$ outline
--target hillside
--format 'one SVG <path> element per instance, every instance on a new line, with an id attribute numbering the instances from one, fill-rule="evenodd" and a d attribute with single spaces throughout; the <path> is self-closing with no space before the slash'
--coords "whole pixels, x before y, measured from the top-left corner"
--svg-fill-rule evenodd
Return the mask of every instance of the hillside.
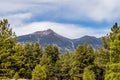
<path id="1" fill-rule="evenodd" d="M 70 39 L 62 36 L 53 31 L 54 30 L 49 29 L 48 30 L 42 31 L 38 31 L 31 34 L 20 36 L 16 39 L 18 39 L 18 42 L 22 43 L 29 42 L 37 42 L 42 46 L 44 47 L 49 44 L 56 45 L 58 45 L 61 52 L 70 51 L 70 52 L 74 50 L 78 45 L 82 45 L 82 44 L 86 43 L 90 45 L 94 48 L 98 48 L 98 47 L 102 46 L 102 43 L 100 38 L 98 38 L 90 36 L 86 36 L 76 39 Z"/>

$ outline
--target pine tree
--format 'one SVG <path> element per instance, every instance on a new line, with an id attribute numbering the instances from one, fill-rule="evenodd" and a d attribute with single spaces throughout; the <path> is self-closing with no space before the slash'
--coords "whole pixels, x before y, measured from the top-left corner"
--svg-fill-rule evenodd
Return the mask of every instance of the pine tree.
<path id="1" fill-rule="evenodd" d="M 84 68 L 88 66 L 93 64 L 94 56 L 94 52 L 92 48 L 93 47 L 91 47 L 86 44 L 82 45 L 84 46 L 78 46 L 74 53 L 73 52 L 71 63 L 71 67 L 70 74 L 73 79 L 78 80 L 82 80 L 82 77 Z"/>
<path id="2" fill-rule="evenodd" d="M 49 74 L 48 73 L 49 79 L 54 79 L 55 78 L 55 74 L 54 74 L 56 69 L 54 68 L 56 68 L 55 65 L 57 61 L 59 58 L 59 54 L 60 54 L 59 50 L 57 46 L 53 46 L 49 44 L 49 46 L 48 44 L 45 48 L 45 55 L 42 57 L 47 57 L 45 61 L 44 58 L 42 58 L 44 61 L 41 60 L 42 63 L 46 61 L 47 63 L 43 64 L 48 66 L 47 67 Z M 49 62 L 49 63 L 48 64 L 48 62 Z"/>
<path id="3" fill-rule="evenodd" d="M 46 80 L 47 78 L 47 68 L 46 70 L 45 66 L 37 65 L 36 66 L 32 73 L 32 80 Z"/>
<path id="4" fill-rule="evenodd" d="M 15 54 L 12 56 L 13 62 L 14 60 L 13 66 L 15 71 L 18 72 L 20 77 L 23 78 L 24 78 L 24 73 L 26 72 L 25 69 L 26 71 L 25 63 L 26 65 L 25 59 L 26 59 L 24 54 L 25 52 L 24 46 L 20 44 L 16 44 L 13 49 Z"/>
<path id="5" fill-rule="evenodd" d="M 30 79 L 32 77 L 31 72 L 32 74 L 33 63 L 34 61 L 33 54 L 32 50 L 33 52 L 32 48 L 32 44 L 31 43 L 27 43 L 24 45 L 25 53 L 24 51 L 24 55 L 25 59 L 24 57 L 25 63 L 25 70 L 24 77 Z"/>
<path id="6" fill-rule="evenodd" d="M 14 32 L 11 31 L 13 30 L 9 27 L 11 26 L 9 25 L 7 20 L 5 19 L 4 19 L 0 21 L 0 65 L 1 63 L 0 68 L 0 73 L 1 71 L 0 75 L 7 77 L 12 77 L 14 73 L 14 70 L 11 69 L 11 64 L 12 66 L 11 61 L 11 56 L 12 56 L 14 52 L 13 51 L 13 47 L 16 43 L 16 36 Z"/>
<path id="7" fill-rule="evenodd" d="M 61 64 L 59 65 L 61 65 L 60 72 L 63 80 L 64 79 L 68 79 L 66 80 L 70 79 L 70 75 L 69 72 L 71 68 L 70 66 L 71 60 L 71 54 L 68 52 L 67 52 L 60 57 Z"/>
<path id="8" fill-rule="evenodd" d="M 92 66 L 89 66 L 85 68 L 84 71 L 83 76 L 83 80 L 95 80 L 95 74 L 91 69 L 90 71 L 91 67 Z"/>
<path id="9" fill-rule="evenodd" d="M 119 69 L 120 65 L 120 28 L 117 24 L 116 22 L 115 25 L 112 27 L 110 35 L 110 63 L 108 64 L 105 76 L 105 80 L 119 80 L 120 78 L 120 67 Z"/>
<path id="10" fill-rule="evenodd" d="M 111 41 L 110 46 L 110 62 L 115 63 L 119 63 L 120 61 L 120 30 L 119 28 L 119 33 L 118 33 L 115 35 L 113 36 L 115 37 L 113 41 Z"/>
<path id="11" fill-rule="evenodd" d="M 94 66 L 95 66 L 94 70 L 95 74 L 97 77 L 95 78 L 100 79 L 104 79 L 105 71 L 106 71 L 106 67 L 110 60 L 109 55 L 110 55 L 108 50 L 103 48 L 100 48 L 96 50 L 95 53 Z"/>
<path id="12" fill-rule="evenodd" d="M 33 63 L 31 64 L 33 64 L 32 68 L 33 68 L 40 63 L 40 60 L 42 56 L 43 52 L 42 51 L 42 47 L 37 43 L 33 43 L 32 45 L 32 49 L 33 59 Z"/>

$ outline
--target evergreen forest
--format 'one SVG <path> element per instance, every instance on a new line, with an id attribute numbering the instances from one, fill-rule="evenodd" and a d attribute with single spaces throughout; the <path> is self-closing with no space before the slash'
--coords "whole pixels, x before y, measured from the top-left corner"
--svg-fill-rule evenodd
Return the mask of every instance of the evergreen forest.
<path id="1" fill-rule="evenodd" d="M 2 19 L 4 20 L 0 20 L 0 80 L 3 79 L 14 79 L 16 80 L 21 79 L 40 80 L 120 80 L 120 27 L 116 22 L 111 28 L 111 29 L 110 33 L 105 36 L 102 37 L 102 43 L 103 46 L 97 49 L 92 48 L 91 46 L 85 43 L 83 45 L 79 45 L 73 52 L 70 52 L 66 51 L 65 53 L 61 53 L 57 45 L 52 45 L 48 44 L 44 49 L 36 42 L 37 43 L 30 43 L 28 42 L 24 44 L 21 44 L 17 42 L 17 37 L 15 33 L 13 32 L 7 19 Z"/>

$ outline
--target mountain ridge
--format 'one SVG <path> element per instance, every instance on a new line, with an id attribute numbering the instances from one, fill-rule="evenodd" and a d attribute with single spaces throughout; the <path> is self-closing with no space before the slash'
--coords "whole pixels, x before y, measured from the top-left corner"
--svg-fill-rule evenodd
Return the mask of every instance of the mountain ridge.
<path id="1" fill-rule="evenodd" d="M 43 47 L 44 47 L 49 44 L 55 45 L 59 45 L 58 46 L 61 52 L 63 52 L 70 51 L 70 52 L 74 50 L 78 45 L 82 45 L 82 44 L 86 43 L 90 45 L 94 48 L 97 48 L 102 46 L 102 42 L 100 38 L 97 38 L 93 36 L 88 36 L 88 35 L 81 37 L 77 39 L 70 39 L 60 35 L 52 30 L 50 29 L 42 31 L 37 31 L 31 34 L 24 35 L 20 36 L 17 37 L 17 41 L 21 43 L 30 42 L 37 42 Z"/>

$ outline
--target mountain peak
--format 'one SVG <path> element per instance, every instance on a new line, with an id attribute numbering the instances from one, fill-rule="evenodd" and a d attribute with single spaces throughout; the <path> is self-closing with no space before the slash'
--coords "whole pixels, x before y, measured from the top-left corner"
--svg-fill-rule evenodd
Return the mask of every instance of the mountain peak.
<path id="1" fill-rule="evenodd" d="M 86 36 L 80 37 L 83 38 L 97 38 L 93 36 L 84 35 Z"/>
<path id="2" fill-rule="evenodd" d="M 46 29 L 48 30 L 40 31 L 35 32 L 35 34 L 39 34 L 46 35 L 54 33 L 54 31 L 50 29 Z"/>
<path id="3" fill-rule="evenodd" d="M 58 34 L 52 30 L 50 29 L 49 29 L 42 31 L 38 31 L 32 34 L 20 36 L 18 38 L 18 42 L 22 43 L 29 42 L 37 42 L 42 46 L 44 47 L 49 44 L 56 45 L 56 44 L 58 45 L 61 52 L 72 51 L 79 45 L 84 45 L 82 44 L 86 43 L 90 45 L 94 48 L 98 48 L 98 47 L 102 46 L 102 43 L 100 38 L 90 37 L 92 36 L 87 36 L 87 35 L 77 39 L 69 39 Z"/>
<path id="4" fill-rule="evenodd" d="M 53 32 L 53 30 L 52 29 L 48 29 L 45 31 L 49 31 Z"/>

